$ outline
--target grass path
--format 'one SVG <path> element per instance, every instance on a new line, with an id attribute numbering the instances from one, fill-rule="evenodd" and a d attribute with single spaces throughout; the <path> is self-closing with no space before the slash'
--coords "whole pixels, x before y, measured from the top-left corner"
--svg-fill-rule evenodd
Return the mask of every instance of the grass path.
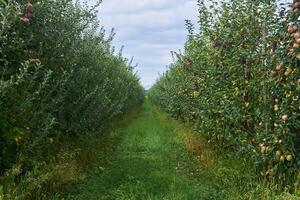
<path id="1" fill-rule="evenodd" d="M 211 177 L 202 172 L 197 164 L 193 160 L 191 156 L 191 152 L 187 151 L 185 143 L 183 141 L 180 126 L 173 121 L 167 119 L 164 114 L 152 107 L 150 103 L 146 101 L 141 110 L 135 117 L 127 127 L 115 131 L 121 136 L 119 143 L 114 151 L 110 153 L 110 163 L 103 167 L 98 167 L 85 175 L 76 187 L 76 191 L 68 199 L 110 200 L 194 200 L 219 199 L 222 195 L 218 185 Z"/>
<path id="2" fill-rule="evenodd" d="M 75 182 L 70 191 L 66 190 L 64 194 L 55 194 L 50 200 L 247 200 L 295 200 L 299 198 L 286 193 L 279 196 L 273 191 L 272 186 L 263 182 L 256 182 L 247 162 L 233 157 L 229 152 L 218 155 L 207 142 L 201 141 L 200 137 L 182 124 L 169 118 L 146 100 L 142 107 L 137 111 L 133 112 L 121 120 L 116 120 L 111 130 L 100 137 L 99 144 L 94 147 L 88 147 L 92 150 L 86 155 L 87 159 L 79 158 L 85 167 L 85 162 L 89 163 L 88 167 L 80 173 L 79 177 L 75 177 Z"/>

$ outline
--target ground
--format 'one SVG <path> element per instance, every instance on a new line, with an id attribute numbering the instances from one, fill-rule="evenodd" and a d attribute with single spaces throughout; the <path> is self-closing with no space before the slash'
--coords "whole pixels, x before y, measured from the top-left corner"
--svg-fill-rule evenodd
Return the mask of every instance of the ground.
<path id="1" fill-rule="evenodd" d="M 146 100 L 142 107 L 128 115 L 114 125 L 108 133 L 108 138 L 100 140 L 100 146 L 94 146 L 88 155 L 91 165 L 81 172 L 68 192 L 55 196 L 50 200 L 221 200 L 225 199 L 236 200 L 255 200 L 259 199 L 266 200 L 296 199 L 287 194 L 278 197 L 268 182 L 257 182 L 246 159 L 236 158 L 229 152 L 217 152 L 207 143 L 205 139 L 201 139 L 201 134 L 194 132 L 191 128 L 169 117 Z"/>
<path id="2" fill-rule="evenodd" d="M 87 173 L 76 186 L 73 194 L 68 197 L 68 199 L 127 200 L 186 200 L 207 199 L 217 199 L 222 195 L 222 191 L 216 183 L 209 177 L 202 175 L 199 163 L 195 162 L 193 152 L 187 149 L 189 142 L 185 141 L 186 134 L 180 124 L 176 125 L 176 122 L 169 119 L 161 112 L 155 108 L 147 101 L 138 113 L 134 117 L 135 119 L 130 122 L 127 127 L 114 130 L 115 134 L 121 135 L 119 143 L 117 147 L 111 154 L 110 163 L 92 170 Z"/>

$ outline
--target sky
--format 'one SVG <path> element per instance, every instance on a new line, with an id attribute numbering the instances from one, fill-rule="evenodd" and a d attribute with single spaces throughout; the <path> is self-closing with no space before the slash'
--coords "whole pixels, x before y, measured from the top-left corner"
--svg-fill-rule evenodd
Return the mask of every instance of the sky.
<path id="1" fill-rule="evenodd" d="M 124 44 L 123 56 L 129 58 L 134 57 L 134 63 L 138 64 L 137 69 L 142 84 L 145 88 L 149 88 L 162 73 L 167 70 L 166 66 L 170 64 L 172 61 L 171 51 L 178 51 L 183 49 L 187 34 L 185 26 L 185 19 L 189 19 L 196 24 L 198 13 L 196 0 L 103 0 L 102 4 L 99 8 L 99 16 L 100 24 L 108 31 L 114 27 L 116 35 L 113 44 L 119 50 Z"/>
<path id="2" fill-rule="evenodd" d="M 123 52 L 123 56 L 129 59 L 134 58 L 134 64 L 138 64 L 136 70 L 141 80 L 142 85 L 147 89 L 158 79 L 160 74 L 167 70 L 167 67 L 172 61 L 171 51 L 177 51 L 182 50 L 188 33 L 185 27 L 185 20 L 188 19 L 197 25 L 198 13 L 197 0 L 104 0 L 99 9 L 98 17 L 101 25 L 108 31 L 114 28 L 116 35 L 113 44 L 117 50 L 124 46 Z M 285 3 L 291 2 L 293 0 L 280 0 L 280 2 Z M 88 0 L 92 5 L 97 0 Z"/>

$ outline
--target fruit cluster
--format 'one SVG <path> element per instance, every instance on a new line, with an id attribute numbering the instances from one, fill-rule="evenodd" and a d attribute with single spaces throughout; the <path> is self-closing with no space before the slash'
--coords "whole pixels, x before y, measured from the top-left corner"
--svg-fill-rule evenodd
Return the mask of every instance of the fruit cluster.
<path id="1" fill-rule="evenodd" d="M 26 13 L 21 17 L 21 21 L 26 25 L 29 25 L 30 23 L 30 21 L 33 16 L 32 9 L 33 9 L 33 5 L 29 2 L 24 5 L 24 6 L 26 10 Z"/>

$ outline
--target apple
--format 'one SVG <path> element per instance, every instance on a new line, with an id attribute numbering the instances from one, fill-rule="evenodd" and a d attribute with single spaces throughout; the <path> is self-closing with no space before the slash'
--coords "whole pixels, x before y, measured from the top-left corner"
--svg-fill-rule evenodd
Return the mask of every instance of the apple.
<path id="1" fill-rule="evenodd" d="M 276 70 L 279 71 L 282 69 L 283 65 L 284 64 L 279 64 L 276 66 Z"/>
<path id="2" fill-rule="evenodd" d="M 295 53 L 294 49 L 289 49 L 288 54 L 288 56 L 290 56 L 294 55 L 294 51 Z"/>
<path id="3" fill-rule="evenodd" d="M 294 43 L 293 46 L 293 48 L 299 48 L 300 46 L 300 44 L 298 43 Z"/>
<path id="4" fill-rule="evenodd" d="M 274 77 L 276 77 L 278 74 L 278 72 L 273 70 L 271 72 L 271 76 Z"/>
<path id="5" fill-rule="evenodd" d="M 300 2 L 296 2 L 293 4 L 293 8 L 295 8 L 295 9 L 300 7 Z"/>
<path id="6" fill-rule="evenodd" d="M 293 32 L 299 31 L 298 30 L 298 26 L 297 25 L 293 25 L 292 29 L 293 27 Z"/>
<path id="7" fill-rule="evenodd" d="M 293 33 L 293 27 L 294 26 L 290 25 L 288 27 L 288 33 Z"/>
<path id="8" fill-rule="evenodd" d="M 266 152 L 266 148 L 267 147 L 263 146 L 261 148 L 261 153 L 265 153 Z"/>
<path id="9" fill-rule="evenodd" d="M 33 14 L 31 13 L 26 13 L 24 16 L 24 17 L 29 19 L 33 17 Z"/>
<path id="10" fill-rule="evenodd" d="M 284 121 L 287 121 L 288 119 L 288 115 L 284 114 L 286 115 L 282 115 L 281 119 Z"/>
<path id="11" fill-rule="evenodd" d="M 291 155 L 287 155 L 286 158 L 287 161 L 291 161 L 293 158 L 293 156 Z"/>
<path id="12" fill-rule="evenodd" d="M 295 39 L 300 38 L 300 32 L 298 32 L 294 34 Z"/>
<path id="13" fill-rule="evenodd" d="M 28 25 L 30 21 L 28 18 L 24 17 L 22 17 L 21 20 L 25 25 Z"/>
<path id="14" fill-rule="evenodd" d="M 29 10 L 31 10 L 33 7 L 33 5 L 29 2 L 25 4 L 25 7 Z"/>
<path id="15" fill-rule="evenodd" d="M 289 68 L 285 71 L 284 75 L 287 76 L 293 71 L 291 70 L 293 69 Z"/>
<path id="16" fill-rule="evenodd" d="M 279 160 L 281 156 L 281 151 L 276 151 L 275 157 L 277 157 L 275 158 Z"/>

